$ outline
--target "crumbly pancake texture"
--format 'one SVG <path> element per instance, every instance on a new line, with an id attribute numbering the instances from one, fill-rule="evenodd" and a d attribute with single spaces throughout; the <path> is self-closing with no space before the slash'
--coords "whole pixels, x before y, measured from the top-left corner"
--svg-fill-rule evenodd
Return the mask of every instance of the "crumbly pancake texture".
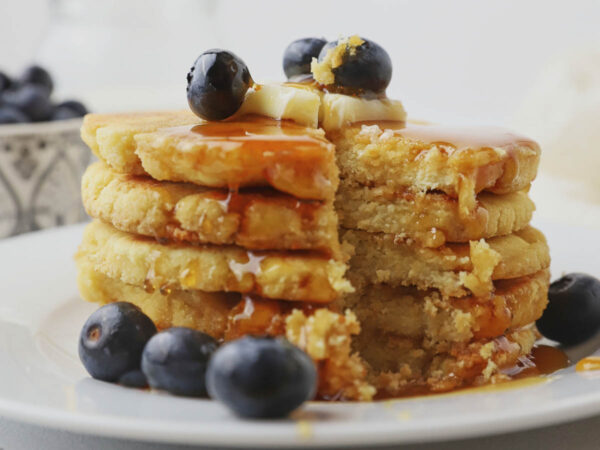
<path id="1" fill-rule="evenodd" d="M 136 146 L 134 138 L 136 134 L 155 131 L 160 128 L 198 124 L 202 121 L 189 110 L 180 111 L 144 112 L 113 114 L 87 114 L 84 118 L 81 130 L 81 136 L 83 140 L 97 157 L 105 161 L 113 168 L 121 173 L 141 174 L 145 173 L 138 157 L 135 152 Z"/>
<path id="2" fill-rule="evenodd" d="M 401 191 L 409 189 L 415 192 L 441 191 L 458 199 L 461 213 L 467 215 L 476 207 L 476 193 L 485 190 L 499 194 L 519 191 L 526 188 L 535 178 L 540 156 L 540 148 L 535 142 L 502 129 L 485 127 L 461 130 L 430 125 L 392 124 L 387 128 L 385 124 L 373 125 L 351 126 L 328 135 L 336 147 L 341 178 L 357 184 L 369 186 L 385 186 Z"/>
<path id="3" fill-rule="evenodd" d="M 441 352 L 446 351 L 451 344 L 498 337 L 511 330 L 521 328 L 538 319 L 547 305 L 547 296 L 549 277 L 549 270 L 543 270 L 530 276 L 495 282 L 495 291 L 491 296 L 479 297 L 443 298 L 436 290 L 420 291 L 414 288 L 399 287 L 395 288 L 385 284 L 369 285 L 336 301 L 333 305 L 340 310 L 350 309 L 355 313 L 365 332 L 381 332 L 413 340 L 415 344 L 422 348 L 431 349 Z"/>
<path id="4" fill-rule="evenodd" d="M 535 273 L 548 267 L 550 263 L 549 251 L 544 235 L 533 227 L 528 227 L 509 235 L 461 244 L 448 243 L 436 248 L 427 248 L 409 240 L 399 239 L 397 235 L 351 230 L 342 230 L 341 237 L 348 249 L 353 249 L 348 275 L 354 285 L 358 287 L 367 284 L 386 283 L 395 286 L 406 286 L 413 285 L 421 289 L 437 288 L 444 296 L 463 296 L 472 293 L 478 296 L 488 295 L 493 289 L 493 280 L 510 279 Z"/>
<path id="5" fill-rule="evenodd" d="M 97 162 L 88 168 L 82 179 L 82 194 L 84 206 L 89 215 L 112 225 L 122 231 L 169 240 L 197 244 L 208 243 L 221 245 L 232 244 L 255 250 L 283 249 L 300 250 L 317 250 L 332 255 L 340 253 L 337 228 L 337 216 L 331 203 L 299 199 L 270 190 L 230 192 L 206 188 L 188 183 L 159 182 L 149 177 L 117 173 L 102 162 Z"/>
<path id="6" fill-rule="evenodd" d="M 484 192 L 478 194 L 476 207 L 467 215 L 460 214 L 458 200 L 440 192 L 416 193 L 407 190 L 400 192 L 386 186 L 372 187 L 357 185 L 342 180 L 336 196 L 335 208 L 339 215 L 340 226 L 372 232 L 379 232 L 397 234 L 413 239 L 424 246 L 436 247 L 448 242 L 465 242 L 509 234 L 525 227 L 530 221 L 535 207 L 525 190 L 501 195 Z"/>
<path id="7" fill-rule="evenodd" d="M 316 302 L 331 302 L 340 294 L 354 291 L 349 282 L 344 279 L 345 266 L 342 262 L 305 252 L 264 252 L 256 253 L 234 246 L 195 246 L 171 244 L 161 244 L 152 239 L 121 232 L 102 222 L 94 221 L 86 227 L 77 257 L 87 259 L 97 271 L 126 283 L 151 289 L 172 289 L 214 291 L 230 291 L 257 294 L 267 298 Z"/>
<path id="8" fill-rule="evenodd" d="M 270 186 L 277 190 L 305 199 L 329 200 L 333 198 L 338 185 L 338 169 L 335 162 L 335 147 L 325 139 L 323 130 L 301 126 L 289 121 L 278 121 L 264 118 L 246 117 L 241 121 L 203 122 L 198 119 L 190 123 L 186 115 L 179 121 L 180 113 L 164 113 L 156 116 L 143 115 L 136 121 L 136 115 L 88 115 L 84 120 L 82 135 L 95 153 L 111 167 L 121 172 L 140 174 L 146 171 L 153 179 L 180 182 L 189 182 L 203 186 L 236 190 L 243 187 Z M 144 116 L 153 127 L 145 125 Z"/>
<path id="9" fill-rule="evenodd" d="M 463 344 L 455 344 L 449 351 L 442 353 L 428 351 L 417 346 L 410 340 L 400 337 L 363 332 L 353 340 L 354 347 L 370 367 L 370 382 L 377 388 L 377 395 L 384 398 L 448 391 L 462 387 L 475 386 L 506 381 L 511 378 L 502 373 L 502 369 L 514 367 L 520 359 L 528 355 L 538 337 L 536 330 L 532 325 L 511 332 L 499 338 L 478 340 Z M 380 345 L 372 345 L 376 341 Z"/>

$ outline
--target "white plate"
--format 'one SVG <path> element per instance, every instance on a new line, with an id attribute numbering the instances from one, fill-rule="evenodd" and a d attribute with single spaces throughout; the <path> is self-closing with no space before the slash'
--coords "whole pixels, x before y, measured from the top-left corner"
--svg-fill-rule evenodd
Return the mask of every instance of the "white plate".
<path id="1" fill-rule="evenodd" d="M 81 225 L 18 237 L 0 243 L 0 272 L 3 278 L 0 305 L 0 415 L 44 426 L 91 434 L 154 441 L 211 445 L 264 447 L 273 446 L 330 446 L 420 442 L 484 435 L 553 424 L 600 413 L 600 372 L 576 373 L 572 367 L 559 372 L 542 383 L 521 383 L 494 390 L 483 389 L 445 395 L 371 403 L 311 403 L 287 420 L 271 421 L 246 421 L 235 418 L 219 404 L 206 400 L 186 399 L 120 387 L 90 379 L 79 362 L 76 349 L 79 329 L 95 307 L 80 300 L 77 292 L 72 256 L 81 237 Z M 545 223 L 539 225 L 547 234 L 552 250 L 554 275 L 567 271 L 583 271 L 600 276 L 597 254 L 600 249 L 599 233 L 588 229 L 567 227 Z M 590 342 L 583 348 L 573 349 L 571 356 L 575 358 L 594 353 L 599 346 Z"/>

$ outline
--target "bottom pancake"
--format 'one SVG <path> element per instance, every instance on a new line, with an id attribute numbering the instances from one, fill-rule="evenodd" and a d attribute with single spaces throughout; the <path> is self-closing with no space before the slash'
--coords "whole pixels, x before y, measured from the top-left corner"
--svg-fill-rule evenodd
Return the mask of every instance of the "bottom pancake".
<path id="1" fill-rule="evenodd" d="M 512 331 L 503 336 L 493 339 L 472 341 L 465 344 L 454 344 L 447 352 L 441 353 L 431 352 L 416 346 L 408 340 L 390 335 L 384 337 L 363 332 L 353 339 L 354 348 L 368 364 L 370 373 L 369 380 L 377 389 L 377 396 L 382 398 L 415 395 L 436 392 L 444 392 L 459 388 L 507 381 L 511 378 L 504 373 L 515 366 L 530 353 L 539 335 L 532 324 L 526 327 Z"/>

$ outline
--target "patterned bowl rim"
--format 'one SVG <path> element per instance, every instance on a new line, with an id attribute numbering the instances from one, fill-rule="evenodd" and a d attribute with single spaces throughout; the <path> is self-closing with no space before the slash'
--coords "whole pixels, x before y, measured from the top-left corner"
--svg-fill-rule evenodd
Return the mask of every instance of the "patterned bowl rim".
<path id="1" fill-rule="evenodd" d="M 82 124 L 82 118 L 73 118 L 75 119 L 70 119 L 58 121 L 33 123 L 11 124 L 6 124 L 0 125 L 0 138 L 27 135 L 38 134 L 59 133 L 73 131 L 79 132 L 79 130 Z"/>

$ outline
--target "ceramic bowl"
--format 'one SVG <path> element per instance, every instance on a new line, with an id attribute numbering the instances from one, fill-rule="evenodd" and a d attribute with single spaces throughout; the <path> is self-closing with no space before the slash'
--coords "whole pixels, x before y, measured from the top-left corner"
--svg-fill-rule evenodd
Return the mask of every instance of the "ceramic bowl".
<path id="1" fill-rule="evenodd" d="M 80 179 L 91 158 L 90 152 L 80 138 L 81 119 L 30 124 L 0 125 L 0 238 L 36 230 L 80 222 L 87 218 L 81 202 L 80 189 Z"/>

